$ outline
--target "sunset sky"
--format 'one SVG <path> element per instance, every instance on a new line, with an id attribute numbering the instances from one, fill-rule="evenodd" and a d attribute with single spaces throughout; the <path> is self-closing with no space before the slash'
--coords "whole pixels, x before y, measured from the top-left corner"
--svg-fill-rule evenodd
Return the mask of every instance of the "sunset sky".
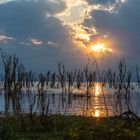
<path id="1" fill-rule="evenodd" d="M 98 57 L 102 58 L 101 65 L 104 68 L 113 66 L 121 57 L 126 58 L 127 62 L 131 65 L 139 64 L 140 54 L 140 7 L 140 0 L 0 0 L 0 48 L 5 51 L 9 53 L 16 53 L 22 60 L 28 69 L 32 69 L 35 71 L 40 71 L 44 72 L 49 69 L 55 71 L 57 62 L 57 60 L 64 62 L 68 68 L 78 67 L 79 68 L 83 67 L 88 61 L 88 54 L 93 53 Z"/>

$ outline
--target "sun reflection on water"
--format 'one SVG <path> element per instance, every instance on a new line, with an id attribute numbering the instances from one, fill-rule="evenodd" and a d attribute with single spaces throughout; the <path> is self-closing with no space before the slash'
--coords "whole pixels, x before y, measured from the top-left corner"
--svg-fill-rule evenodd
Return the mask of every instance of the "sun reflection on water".
<path id="1" fill-rule="evenodd" d="M 100 110 L 95 110 L 94 116 L 96 117 L 100 117 L 100 112 L 101 114 Z"/>
<path id="2" fill-rule="evenodd" d="M 101 119 L 99 118 L 104 117 L 106 116 L 106 112 L 104 104 L 103 95 L 102 93 L 104 89 L 103 88 L 102 86 L 104 85 L 100 82 L 95 82 L 94 84 L 93 82 L 93 86 L 90 90 L 90 94 L 93 94 L 89 97 L 91 98 L 88 98 L 86 97 L 83 103 L 82 109 L 82 113 L 87 116 L 90 116 L 95 117 Z"/>
<path id="3" fill-rule="evenodd" d="M 97 82 L 94 86 L 96 87 L 94 87 L 95 89 L 95 95 L 98 96 L 101 94 L 101 85 L 98 83 Z"/>
<path id="4" fill-rule="evenodd" d="M 95 83 L 94 87 L 94 91 L 95 97 L 94 101 L 97 107 L 98 106 L 100 105 L 99 98 L 101 94 L 101 84 L 99 83 Z M 101 109 L 99 108 L 95 108 L 93 115 L 95 117 L 101 117 Z"/>

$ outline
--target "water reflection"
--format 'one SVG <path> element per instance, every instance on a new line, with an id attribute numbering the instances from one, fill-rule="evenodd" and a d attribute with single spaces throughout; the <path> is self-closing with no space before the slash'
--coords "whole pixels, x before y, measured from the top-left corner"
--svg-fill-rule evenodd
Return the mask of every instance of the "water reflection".
<path id="1" fill-rule="evenodd" d="M 94 85 L 90 93 L 91 95 L 91 97 L 86 99 L 85 97 L 86 102 L 87 100 L 86 105 L 89 107 L 85 108 L 86 114 L 87 116 L 102 117 L 105 115 L 105 110 L 103 102 L 102 91 L 101 83 L 94 83 Z"/>
<path id="2" fill-rule="evenodd" d="M 65 94 L 62 95 L 61 91 L 56 93 L 57 92 L 51 92 L 45 93 L 45 100 L 44 100 L 48 110 L 47 114 L 56 114 L 75 115 L 82 115 L 98 117 L 102 117 L 106 116 L 105 104 L 104 103 L 102 91 L 104 90 L 105 97 L 108 111 L 109 116 L 117 115 L 116 112 L 115 107 L 116 107 L 114 95 L 114 90 L 109 88 L 110 87 L 105 87 L 102 90 L 101 83 L 94 83 L 94 85 L 90 90 L 89 94 L 91 95 L 89 96 L 88 97 L 85 89 L 81 89 L 78 91 L 77 89 L 70 94 L 65 93 Z M 30 93 L 22 93 L 21 96 L 22 97 L 20 101 L 22 111 L 27 113 L 28 112 L 30 111 L 30 107 L 35 98 L 34 108 L 33 106 L 33 112 L 37 113 L 40 111 L 39 108 L 39 96 L 37 92 L 32 92 Z M 131 99 L 132 103 L 132 104 L 136 110 L 135 112 L 139 110 L 139 107 L 138 109 L 136 108 L 140 106 L 139 105 L 140 96 L 139 92 L 138 94 L 135 93 Z M 3 93 L 1 93 L 0 96 L 0 111 L 2 111 L 3 112 L 5 108 L 4 107 L 5 102 Z"/>
<path id="3" fill-rule="evenodd" d="M 94 116 L 96 117 L 100 117 L 101 114 L 99 113 L 101 113 L 100 110 L 95 110 Z"/>
<path id="4" fill-rule="evenodd" d="M 99 83 L 95 83 L 94 86 L 95 91 L 95 95 L 98 96 L 101 94 L 101 84 Z"/>
<path id="5" fill-rule="evenodd" d="M 102 93 L 101 92 L 101 84 L 99 83 L 95 83 L 94 85 L 94 89 L 93 94 L 95 94 L 94 99 L 94 106 L 95 104 L 94 108 L 94 112 L 93 116 L 96 117 L 100 117 L 101 115 L 101 110 L 102 110 L 100 106 L 100 97 Z"/>

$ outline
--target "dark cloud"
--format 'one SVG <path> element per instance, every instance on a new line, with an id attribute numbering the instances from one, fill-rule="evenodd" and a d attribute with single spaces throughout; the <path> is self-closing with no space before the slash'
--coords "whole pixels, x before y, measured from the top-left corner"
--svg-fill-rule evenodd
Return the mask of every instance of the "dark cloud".
<path id="1" fill-rule="evenodd" d="M 139 54 L 140 50 L 140 41 L 139 43 L 140 37 L 140 27 L 139 29 L 140 21 L 140 11 L 139 13 L 140 5 L 140 1 L 138 0 L 129 0 L 123 4 L 118 8 L 118 12 L 109 12 L 102 10 L 93 11 L 91 14 L 92 18 L 90 19 L 85 20 L 84 25 L 90 27 L 94 25 L 98 30 L 100 34 L 103 34 L 109 32 L 111 37 L 111 38 L 114 42 L 112 47 L 119 50 L 119 54 L 121 55 L 133 63 L 138 63 Z"/>
<path id="2" fill-rule="evenodd" d="M 44 37 L 47 36 L 47 35 L 49 31 L 50 39 L 54 32 L 53 30 L 57 31 L 63 39 L 63 37 L 66 31 L 64 30 L 67 30 L 62 27 L 61 21 L 55 18 L 51 17 L 46 18 L 46 15 L 48 11 L 51 15 L 52 14 L 62 11 L 65 7 L 63 3 L 62 6 L 58 6 L 57 8 L 57 3 L 46 2 L 42 0 L 41 3 L 39 0 L 38 2 L 32 1 L 26 1 L 26 2 L 22 0 L 23 1 L 17 1 L 4 4 L 0 5 L 0 30 L 4 31 L 5 33 L 10 35 L 18 39 L 23 39 L 34 36 Z M 58 33 L 56 33 L 57 36 Z"/>
<path id="3" fill-rule="evenodd" d="M 45 72 L 47 68 L 55 70 L 57 67 L 56 63 L 58 59 L 64 60 L 65 64 L 69 62 L 69 67 L 76 64 L 76 62 L 80 61 L 82 56 L 76 54 L 78 52 L 73 50 L 74 48 L 71 42 L 69 34 L 69 29 L 63 25 L 62 21 L 55 17 L 53 15 L 62 11 L 66 8 L 65 3 L 61 1 L 53 2 L 45 0 L 37 0 L 39 1 L 32 0 L 28 1 L 24 0 L 18 0 L 11 2 L 0 5 L 0 34 L 4 36 L 10 37 L 15 39 L 14 40 L 10 40 L 5 43 L 0 42 L 0 46 L 4 50 L 9 53 L 15 53 L 21 58 L 28 68 L 37 71 L 41 71 Z M 51 46 L 50 44 L 51 41 Z"/>
<path id="4" fill-rule="evenodd" d="M 116 0 L 88 0 L 86 1 L 90 4 L 111 4 L 116 2 Z"/>
<path id="5" fill-rule="evenodd" d="M 78 65 L 78 66 L 87 62 L 86 57 L 77 49 L 73 47 L 75 45 L 71 42 L 71 38 L 69 34 L 70 29 L 63 25 L 62 21 L 54 16 L 55 14 L 63 11 L 66 7 L 65 3 L 60 0 L 56 1 L 46 0 L 17 0 L 15 1 L 6 3 L 0 5 L 0 34 L 2 38 L 2 41 L 5 36 L 6 40 L 6 41 L 0 43 L 1 48 L 8 52 L 16 52 L 18 56 L 23 59 L 24 63 L 30 68 L 39 71 L 46 71 L 46 69 L 54 69 L 57 67 L 56 62 L 57 59 L 60 59 L 69 64 L 70 69 L 72 65 Z M 112 63 L 113 59 L 116 60 L 116 55 L 125 57 L 134 64 L 134 60 L 136 64 L 138 63 L 140 48 L 139 44 L 140 36 L 140 27 L 139 29 L 140 21 L 140 13 L 138 12 L 140 8 L 140 0 L 129 0 L 118 7 L 118 12 L 110 12 L 103 10 L 94 10 L 91 14 L 92 19 L 86 19 L 83 24 L 89 28 L 94 26 L 99 30 L 99 35 L 95 38 L 94 36 L 90 37 L 94 40 L 99 37 L 103 36 L 107 33 L 113 41 L 112 47 L 117 50 L 119 50 L 119 54 L 113 55 L 114 59 L 110 54 L 107 58 L 108 63 L 107 64 Z M 109 2 L 106 0 L 88 0 L 89 4 L 106 4 Z M 110 4 L 116 1 L 114 0 L 110 0 Z M 106 61 L 104 63 L 106 66 Z"/>

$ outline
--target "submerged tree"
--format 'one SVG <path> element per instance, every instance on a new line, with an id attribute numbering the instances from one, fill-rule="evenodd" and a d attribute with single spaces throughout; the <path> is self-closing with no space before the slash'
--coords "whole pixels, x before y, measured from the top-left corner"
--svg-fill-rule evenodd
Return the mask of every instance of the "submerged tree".
<path id="1" fill-rule="evenodd" d="M 23 65 L 20 61 L 18 57 L 14 54 L 15 55 L 8 55 L 2 51 L 1 50 L 2 61 L 4 68 L 4 82 L 5 98 L 5 112 L 7 113 L 10 107 L 10 99 L 12 102 L 12 106 L 13 110 L 15 113 L 19 113 L 21 109 L 20 102 L 20 96 L 22 85 L 24 78 L 25 69 Z"/>
<path id="2" fill-rule="evenodd" d="M 94 53 L 90 53 L 89 58 L 90 63 L 94 66 L 95 66 L 97 74 L 98 80 L 99 81 L 101 85 L 101 89 L 103 98 L 104 105 L 105 107 L 106 115 L 108 118 L 108 108 L 105 96 L 104 89 L 105 81 L 104 72 L 101 73 L 99 68 L 97 60 L 98 58 L 97 59 Z"/>

